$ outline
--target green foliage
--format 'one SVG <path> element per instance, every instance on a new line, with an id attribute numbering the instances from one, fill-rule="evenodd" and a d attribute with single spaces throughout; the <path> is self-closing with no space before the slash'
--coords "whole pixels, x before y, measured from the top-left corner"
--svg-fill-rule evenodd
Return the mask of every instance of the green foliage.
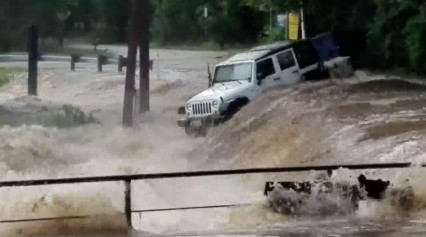
<path id="1" fill-rule="evenodd" d="M 114 58 L 115 56 L 116 55 L 111 52 L 102 50 L 96 50 L 88 48 L 83 48 L 63 47 L 58 46 L 60 45 L 54 44 L 45 44 L 39 49 L 43 56 L 43 54 L 51 53 L 70 56 L 71 55 L 77 55 L 81 57 L 97 57 L 98 55 L 102 55 L 107 57 L 110 58 Z"/>
<path id="2" fill-rule="evenodd" d="M 155 8 L 155 13 L 152 26 L 153 39 L 164 45 L 189 41 L 194 42 L 207 41 L 212 40 L 218 43 L 222 48 L 227 44 L 252 42 L 256 41 L 257 37 L 263 26 L 263 14 L 256 9 L 243 5 L 240 1 L 228 0 L 215 1 L 207 0 L 185 0 L 181 1 L 163 0 L 154 0 Z M 204 7 L 208 7 L 208 18 L 204 17 Z"/>
<path id="3" fill-rule="evenodd" d="M 187 40 L 198 41 L 203 38 L 203 28 L 198 22 L 199 19 L 200 7 L 207 1 L 203 0 L 182 0 L 178 1 L 164 0 L 155 0 L 153 2 L 155 9 L 154 16 L 153 14 L 152 29 L 153 37 L 162 44 L 187 41 Z"/>
<path id="4" fill-rule="evenodd" d="M 91 1 L 94 9 L 91 13 L 92 14 L 90 23 L 92 23 L 92 31 L 96 32 L 97 36 L 95 38 L 99 39 L 99 43 L 106 43 L 125 42 L 127 35 L 127 31 L 128 21 L 130 6 L 130 0 L 80 0 L 83 1 Z"/>
<path id="5" fill-rule="evenodd" d="M 51 121 L 47 125 L 54 126 L 60 128 L 66 128 L 78 126 L 88 124 L 95 123 L 99 123 L 99 122 L 91 113 L 87 115 L 82 111 L 81 110 L 70 105 L 65 105 L 59 110 L 54 112 L 52 115 Z"/>
<path id="6" fill-rule="evenodd" d="M 276 11 L 280 11 L 281 12 L 291 10 L 296 10 L 300 9 L 300 5 L 301 1 L 299 0 L 288 0 L 284 1 L 280 0 L 266 0 L 268 1 L 262 0 L 242 0 L 242 5 L 245 5 L 263 11 L 267 11 L 271 8 Z M 308 1 L 308 3 L 313 3 L 310 1 Z"/>
<path id="7" fill-rule="evenodd" d="M 357 61 L 363 61 L 366 66 L 389 68 L 406 68 L 413 72 L 426 73 L 426 13 L 424 0 L 355 0 L 351 1 L 333 0 L 266 0 L 152 0 L 151 38 L 163 47 L 169 45 L 202 45 L 202 42 L 213 42 L 214 47 L 225 48 L 230 45 L 241 44 L 255 44 L 260 41 L 269 42 L 283 39 L 284 33 L 278 28 L 269 32 L 270 16 L 275 24 L 275 14 L 299 9 L 303 6 L 305 17 L 307 37 L 327 31 L 335 31 L 344 30 L 368 32 L 368 49 L 359 53 Z M 29 25 L 35 23 L 39 25 L 43 38 L 54 37 L 60 47 L 64 36 L 84 36 L 93 44 L 125 42 L 127 37 L 130 0 L 0 0 L 0 50 L 9 50 L 17 45 L 24 49 Z M 58 16 L 69 11 L 71 15 L 62 22 Z M 204 17 L 204 7 L 208 8 L 208 18 Z"/>
<path id="8" fill-rule="evenodd" d="M 369 36 L 371 49 L 375 50 L 383 60 L 381 66 L 386 67 L 404 67 L 414 72 L 422 73 L 426 73 L 426 21 L 426 6 L 417 0 L 408 0 L 404 1 L 394 0 L 376 0 L 377 9 L 373 23 L 371 26 Z"/>
<path id="9" fill-rule="evenodd" d="M 286 40 L 286 35 L 285 28 L 279 28 L 275 27 L 270 31 L 268 31 L 268 37 L 264 38 L 262 41 L 266 43 L 272 43 L 278 41 Z"/>
<path id="10" fill-rule="evenodd" d="M 227 42 L 231 41 L 232 33 L 232 25 L 233 23 L 231 18 L 221 11 L 217 10 L 215 15 L 206 20 L 206 26 L 208 35 L 216 42 L 220 45 L 221 48 L 225 48 L 224 47 Z"/>
<path id="11" fill-rule="evenodd" d="M 1 87 L 6 84 L 10 81 L 9 75 L 10 74 L 6 72 L 2 69 L 0 69 L 0 87 Z"/>
<path id="12" fill-rule="evenodd" d="M 426 74 L 426 7 L 424 6 L 419 9 L 418 14 L 407 21 L 406 25 L 403 32 L 405 36 L 405 44 L 407 48 L 408 52 L 409 62 L 409 66 L 412 71 L 416 71 L 420 73 Z"/>
<path id="13" fill-rule="evenodd" d="M 343 30 L 368 31 L 368 47 L 366 51 L 359 53 L 357 60 L 364 61 L 363 65 L 368 66 L 379 67 L 387 69 L 398 68 L 405 68 L 412 72 L 421 73 L 426 74 L 426 4 L 420 0 L 380 0 L 368 1 L 358 0 L 354 1 L 326 0 L 317 1 L 311 0 L 303 0 L 303 6 L 305 14 L 307 36 L 312 36 L 326 31 Z M 279 11 L 298 10 L 300 7 L 300 1 L 278 1 L 244 0 L 245 4 L 259 9 L 268 10 L 270 2 L 275 10 Z M 270 39 L 275 40 L 281 39 L 278 30 L 274 30 L 270 35 Z"/>
<path id="14" fill-rule="evenodd" d="M 18 47 L 22 48 L 26 48 L 26 37 L 28 33 L 28 27 L 32 24 L 38 25 L 40 29 L 40 35 L 43 37 L 57 37 L 59 42 L 63 37 L 63 27 L 64 19 L 61 19 L 61 16 L 67 16 L 67 13 L 70 6 L 76 4 L 75 0 L 63 0 L 59 1 L 55 0 L 39 0 L 35 1 L 29 0 L 2 0 L 0 3 L 0 43 L 2 48 L 1 50 L 7 50 Z"/>
<path id="15" fill-rule="evenodd" d="M 11 75 L 15 73 L 22 73 L 26 71 L 24 68 L 4 67 L 0 67 L 0 87 L 1 87 L 9 82 L 10 80 Z"/>

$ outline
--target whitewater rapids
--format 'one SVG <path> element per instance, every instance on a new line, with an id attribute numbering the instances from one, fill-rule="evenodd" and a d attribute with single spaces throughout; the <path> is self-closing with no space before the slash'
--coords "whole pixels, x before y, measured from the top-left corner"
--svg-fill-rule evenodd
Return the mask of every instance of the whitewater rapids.
<path id="1" fill-rule="evenodd" d="M 343 80 L 308 83 L 272 91 L 247 106 L 230 121 L 214 130 L 207 138 L 190 139 L 176 126 L 177 108 L 193 95 L 207 87 L 206 63 L 214 64 L 226 57 L 225 53 L 152 50 L 151 54 L 154 61 L 151 92 L 152 112 L 138 118 L 138 126 L 133 129 L 124 129 L 120 126 L 124 80 L 123 74 L 117 73 L 114 65 L 106 67 L 105 72 L 97 73 L 93 64 L 80 64 L 75 72 L 68 72 L 68 65 L 60 63 L 41 63 L 39 99 L 25 97 L 25 75 L 15 75 L 12 82 L 0 89 L 1 108 L 16 112 L 3 120 L 19 123 L 12 126 L 0 126 L 0 179 L 6 180 L 183 171 L 304 165 L 349 164 L 408 161 L 417 164 L 425 162 L 426 101 L 426 86 L 415 80 L 404 80 L 377 75 L 365 75 Z M 139 181 L 133 185 L 134 210 L 242 203 L 239 207 L 205 210 L 193 210 L 158 213 L 134 214 L 135 229 L 152 233 L 185 233 L 197 236 L 203 234 L 216 236 L 221 233 L 233 233 L 237 235 L 255 235 L 260 233 L 272 235 L 316 236 L 320 235 L 361 236 L 421 235 L 425 232 L 426 215 L 424 211 L 426 196 L 426 187 L 423 183 L 424 175 L 418 167 L 406 170 L 367 171 L 367 177 L 387 179 L 397 186 L 413 185 L 417 205 L 416 210 L 408 214 L 393 205 L 391 198 L 382 203 L 364 202 L 356 213 L 342 217 L 294 218 L 274 213 L 265 206 L 266 200 L 262 195 L 264 181 L 283 180 L 301 181 L 314 179 L 319 173 L 305 172 L 295 174 L 251 175 L 165 180 Z M 49 236 L 62 237 L 68 232 L 77 232 L 78 236 L 104 236 L 109 233 L 113 236 L 152 236 L 152 234 L 128 233 L 123 214 L 123 185 L 119 183 L 93 184 L 0 189 L 0 220 L 9 220 L 89 215 L 95 217 L 84 219 L 5 224 L 0 229 L 0 236 Z M 63 129 L 38 125 L 31 122 L 32 117 L 44 116 L 46 109 L 68 102 L 97 117 L 102 124 Z M 359 173 L 340 169 L 332 179 L 336 181 L 353 182 Z M 124 47 L 110 46 L 110 50 L 118 54 L 124 54 Z"/>

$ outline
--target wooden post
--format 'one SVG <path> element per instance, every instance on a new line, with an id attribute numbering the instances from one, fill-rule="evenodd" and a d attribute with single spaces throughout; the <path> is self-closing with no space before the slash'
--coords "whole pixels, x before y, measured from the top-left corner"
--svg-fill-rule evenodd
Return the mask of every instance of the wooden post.
<path id="1" fill-rule="evenodd" d="M 78 61 L 79 60 L 79 56 L 74 54 L 72 54 L 71 57 L 71 64 L 70 69 L 71 71 L 75 71 L 75 65 Z"/>
<path id="2" fill-rule="evenodd" d="M 97 70 L 98 72 L 102 72 L 102 65 L 101 58 L 100 57 L 102 56 L 98 55 L 97 62 Z"/>
<path id="3" fill-rule="evenodd" d="M 132 0 L 130 28 L 128 43 L 128 53 L 126 65 L 127 68 L 126 73 L 125 90 L 123 112 L 123 126 L 133 126 L 133 112 L 135 89 L 135 76 L 136 64 L 137 48 L 140 40 L 141 30 L 140 22 L 141 24 L 141 7 L 142 5 L 140 0 Z"/>
<path id="4" fill-rule="evenodd" d="M 120 54 L 118 61 L 118 72 L 122 72 L 124 67 L 126 67 L 127 63 L 127 58 L 126 58 L 121 55 Z"/>
<path id="5" fill-rule="evenodd" d="M 208 87 L 209 89 L 212 85 L 212 76 L 210 70 L 209 64 L 207 64 L 207 68 L 208 78 Z"/>
<path id="6" fill-rule="evenodd" d="M 125 213 L 127 224 L 129 229 L 132 229 L 132 212 L 131 208 L 132 204 L 131 199 L 131 180 L 125 180 Z"/>
<path id="7" fill-rule="evenodd" d="M 103 70 L 103 65 L 106 64 L 107 58 L 106 56 L 102 55 L 98 55 L 98 72 L 102 72 Z"/>
<path id="8" fill-rule="evenodd" d="M 38 64 L 39 55 L 38 50 L 38 30 L 36 26 L 32 25 L 30 28 L 29 34 L 28 47 L 28 95 L 37 95 L 37 84 Z"/>
<path id="9" fill-rule="evenodd" d="M 139 113 L 146 112 L 150 110 L 150 83 L 149 72 L 152 67 L 152 62 L 150 59 L 149 51 L 150 33 L 149 29 L 150 25 L 150 21 L 152 12 L 152 7 L 149 0 L 141 0 L 142 20 L 141 24 L 142 32 L 140 43 L 140 81 L 139 94 L 140 98 L 139 105 Z"/>
<path id="10" fill-rule="evenodd" d="M 73 55 L 71 57 L 70 65 L 70 69 L 71 71 L 75 71 L 75 61 Z"/>
<path id="11" fill-rule="evenodd" d="M 121 54 L 118 59 L 118 72 L 122 72 L 123 70 L 123 64 L 124 58 Z"/>

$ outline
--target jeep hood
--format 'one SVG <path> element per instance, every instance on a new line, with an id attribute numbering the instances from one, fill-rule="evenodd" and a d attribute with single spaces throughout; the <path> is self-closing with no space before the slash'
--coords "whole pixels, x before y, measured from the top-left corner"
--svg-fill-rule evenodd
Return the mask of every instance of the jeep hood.
<path id="1" fill-rule="evenodd" d="M 209 100 L 219 99 L 222 97 L 225 101 L 228 100 L 233 99 L 233 97 L 237 97 L 243 92 L 251 87 L 251 85 L 249 81 L 231 81 L 233 82 L 216 83 L 215 85 L 208 89 L 198 94 L 190 99 L 189 102 Z"/>

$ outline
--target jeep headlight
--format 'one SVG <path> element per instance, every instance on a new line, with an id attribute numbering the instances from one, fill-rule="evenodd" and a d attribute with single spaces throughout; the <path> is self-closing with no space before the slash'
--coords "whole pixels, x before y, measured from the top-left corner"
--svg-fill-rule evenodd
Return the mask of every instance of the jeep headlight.
<path id="1" fill-rule="evenodd" d="M 212 103 L 212 106 L 215 108 L 217 108 L 219 104 L 220 103 L 216 100 L 215 99 Z"/>
<path id="2" fill-rule="evenodd" d="M 192 105 L 189 103 L 187 103 L 186 106 L 186 110 L 188 110 L 188 111 L 192 109 Z"/>

